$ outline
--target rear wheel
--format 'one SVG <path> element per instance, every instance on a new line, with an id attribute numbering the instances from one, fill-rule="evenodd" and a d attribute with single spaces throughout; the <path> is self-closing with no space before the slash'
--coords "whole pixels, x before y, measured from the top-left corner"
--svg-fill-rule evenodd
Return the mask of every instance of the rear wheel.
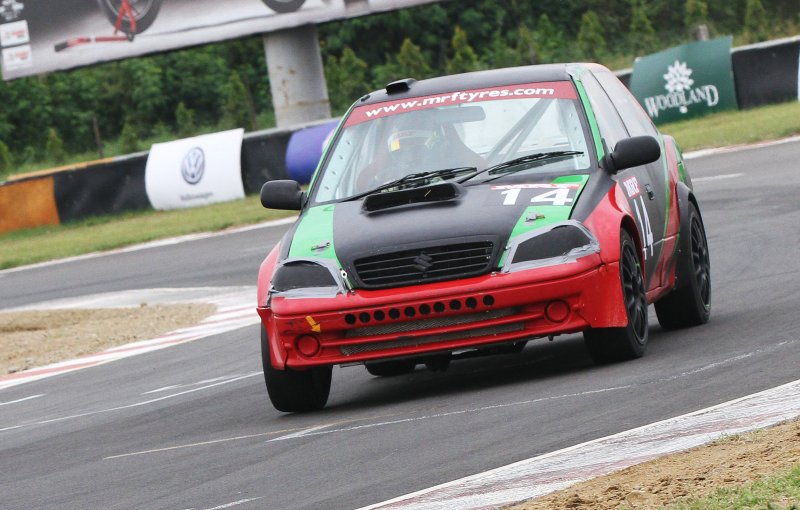
<path id="1" fill-rule="evenodd" d="M 655 309 L 660 325 L 665 329 L 674 329 L 700 325 L 709 321 L 710 313 L 711 282 L 710 277 L 710 260 L 707 239 L 702 221 L 695 205 L 690 202 L 689 209 L 689 252 L 682 255 L 687 258 L 680 267 L 685 267 L 685 271 L 689 274 L 688 285 L 677 289 L 655 303 Z"/>
<path id="2" fill-rule="evenodd" d="M 331 386 L 332 366 L 316 367 L 305 370 L 293 370 L 287 367 L 283 370 L 277 370 L 271 364 L 268 338 L 265 329 L 262 324 L 261 333 L 261 348 L 265 382 L 271 402 L 276 409 L 283 412 L 304 412 L 322 409 L 327 402 Z"/>
<path id="3" fill-rule="evenodd" d="M 620 276 L 622 287 L 623 300 L 628 320 L 627 326 L 619 328 L 613 328 L 591 329 L 584 331 L 584 339 L 591 358 L 597 363 L 602 364 L 632 359 L 640 357 L 644 354 L 648 338 L 648 308 L 643 275 L 637 248 L 630 235 L 624 229 L 621 233 L 620 262 Z"/>
<path id="4" fill-rule="evenodd" d="M 381 377 L 388 377 L 406 374 L 412 372 L 415 368 L 417 364 L 416 360 L 411 359 L 409 360 L 397 360 L 377 362 L 369 362 L 364 364 L 367 370 L 371 375 Z"/>

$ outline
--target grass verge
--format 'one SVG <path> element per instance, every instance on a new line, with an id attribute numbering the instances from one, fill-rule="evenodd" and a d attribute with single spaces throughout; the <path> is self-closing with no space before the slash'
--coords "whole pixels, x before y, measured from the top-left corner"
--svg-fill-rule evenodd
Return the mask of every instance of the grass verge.
<path id="1" fill-rule="evenodd" d="M 741 487 L 719 489 L 714 493 L 706 497 L 696 499 L 683 503 L 670 506 L 668 510 L 800 510 L 800 465 L 790 470 L 776 473 Z"/>
<path id="2" fill-rule="evenodd" d="M 292 215 L 291 213 L 263 210 L 256 195 L 241 200 L 198 208 L 160 212 L 149 211 L 126 213 L 118 216 L 94 218 L 71 224 L 0 234 L 0 269 L 115 248 L 162 238 L 206 231 L 216 231 L 232 226 L 250 224 Z M 781 138 L 800 133 L 800 102 L 772 105 L 750 110 L 725 112 L 704 117 L 660 126 L 661 131 L 675 137 L 683 151 L 734 145 Z"/>
<path id="3" fill-rule="evenodd" d="M 659 126 L 661 132 L 674 136 L 683 152 L 707 148 L 736 145 L 783 138 L 800 133 L 800 102 L 792 102 L 739 111 L 722 112 L 702 118 L 666 124 Z"/>
<path id="4" fill-rule="evenodd" d="M 194 233 L 220 230 L 234 226 L 256 223 L 291 216 L 293 212 L 267 210 L 262 207 L 258 196 L 249 196 L 244 199 L 189 209 L 166 211 L 150 211 L 130 212 L 115 216 L 96 217 L 65 225 L 43 227 L 7 233 L 0 236 L 0 269 L 117 248 L 147 241 Z"/>

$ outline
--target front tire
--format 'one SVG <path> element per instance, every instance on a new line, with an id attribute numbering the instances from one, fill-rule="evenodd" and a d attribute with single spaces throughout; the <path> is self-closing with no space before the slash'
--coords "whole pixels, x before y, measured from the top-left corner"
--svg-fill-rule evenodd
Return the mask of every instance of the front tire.
<path id="1" fill-rule="evenodd" d="M 278 410 L 284 412 L 304 412 L 322 409 L 326 404 L 329 396 L 332 376 L 332 366 L 316 367 L 305 370 L 293 370 L 287 367 L 283 370 L 276 369 L 272 366 L 270 358 L 269 344 L 265 328 L 262 323 L 261 332 L 261 344 L 262 362 L 266 386 L 272 405 Z"/>
<path id="2" fill-rule="evenodd" d="M 670 293 L 655 303 L 655 309 L 660 325 L 667 330 L 696 326 L 708 322 L 711 308 L 710 304 L 711 290 L 709 249 L 704 227 L 698 211 L 694 204 L 690 202 L 689 207 L 689 250 L 683 256 L 688 258 L 678 268 L 684 267 L 689 276 L 688 285 L 674 290 Z"/>
<path id="3" fill-rule="evenodd" d="M 648 313 L 648 307 L 642 269 L 636 245 L 628 232 L 623 230 L 620 236 L 620 278 L 622 286 L 623 301 L 625 306 L 628 323 L 625 327 L 617 328 L 588 329 L 584 331 L 584 339 L 591 358 L 595 363 L 604 364 L 638 358 L 644 355 L 649 334 Z"/>

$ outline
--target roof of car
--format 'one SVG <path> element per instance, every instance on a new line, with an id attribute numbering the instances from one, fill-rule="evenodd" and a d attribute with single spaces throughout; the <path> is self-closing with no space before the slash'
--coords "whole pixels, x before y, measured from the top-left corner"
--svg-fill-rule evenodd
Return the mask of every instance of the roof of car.
<path id="1" fill-rule="evenodd" d="M 388 93 L 386 89 L 377 90 L 361 98 L 357 104 L 370 104 L 399 99 L 433 95 L 462 90 L 468 90 L 515 84 L 570 80 L 568 69 L 572 64 L 546 64 L 481 71 L 437 77 L 419 81 L 408 80 L 409 86 L 407 90 L 401 90 L 406 87 L 399 87 L 400 91 Z"/>

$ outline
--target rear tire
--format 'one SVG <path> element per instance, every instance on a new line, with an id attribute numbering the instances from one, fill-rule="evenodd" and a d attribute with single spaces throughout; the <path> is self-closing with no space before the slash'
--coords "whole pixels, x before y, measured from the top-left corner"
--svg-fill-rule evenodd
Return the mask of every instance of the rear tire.
<path id="1" fill-rule="evenodd" d="M 369 362 L 364 364 L 367 370 L 371 375 L 379 377 L 388 377 L 401 375 L 409 373 L 413 371 L 417 364 L 416 360 L 410 359 L 412 360 L 397 360 L 377 362 Z"/>
<path id="2" fill-rule="evenodd" d="M 689 207 L 689 252 L 682 255 L 688 258 L 678 267 L 685 267 L 690 276 L 688 285 L 674 290 L 655 303 L 655 309 L 660 325 L 666 330 L 682 328 L 700 325 L 709 321 L 711 308 L 710 304 L 711 290 L 709 251 L 704 227 L 698 211 L 694 204 L 690 202 Z"/>
<path id="3" fill-rule="evenodd" d="M 636 245 L 628 232 L 623 230 L 620 236 L 620 278 L 622 286 L 623 300 L 625 306 L 628 323 L 625 327 L 617 328 L 588 329 L 584 331 L 584 339 L 591 358 L 596 364 L 603 364 L 639 358 L 645 353 L 649 330 L 648 319 L 648 308 L 643 275 Z"/>
<path id="4" fill-rule="evenodd" d="M 332 366 L 316 367 L 305 370 L 293 370 L 287 367 L 283 370 L 276 369 L 271 365 L 268 337 L 262 324 L 261 333 L 261 348 L 265 382 L 272 405 L 278 410 L 284 412 L 304 412 L 322 409 L 327 402 L 329 396 L 332 376 Z"/>

